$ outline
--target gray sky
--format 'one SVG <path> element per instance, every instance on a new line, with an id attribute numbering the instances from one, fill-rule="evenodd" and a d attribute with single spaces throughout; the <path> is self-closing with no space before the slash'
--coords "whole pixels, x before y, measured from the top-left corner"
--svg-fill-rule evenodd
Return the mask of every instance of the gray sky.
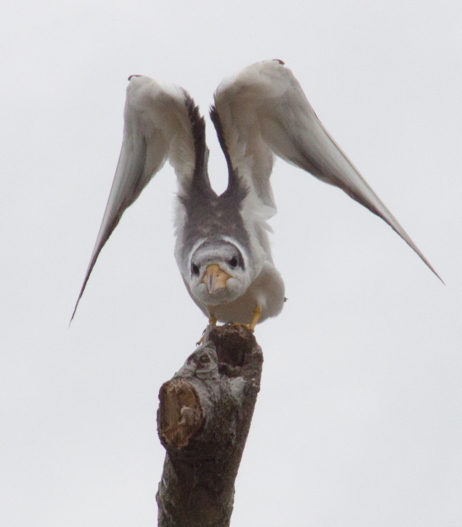
<path id="1" fill-rule="evenodd" d="M 256 328 L 265 356 L 262 388 L 237 483 L 233 526 L 297 527 L 460 526 L 462 522 L 462 328 L 461 230 L 462 102 L 462 9 L 460 1 L 242 1 L 71 1 L 9 2 L 4 5 L 0 25 L 2 55 L 1 110 L 1 214 L 0 525 L 11 527 L 145 527 L 156 525 L 155 495 L 165 454 L 157 439 L 155 417 L 159 387 L 181 367 L 207 323 L 184 289 L 173 255 L 172 205 L 176 186 L 172 169 L 166 166 L 125 216 L 101 254 L 70 330 L 68 324 L 104 211 L 121 144 L 125 90 L 129 74 L 143 74 L 187 88 L 205 114 L 220 80 L 257 60 L 281 58 L 294 72 L 321 120 L 447 283 L 444 287 L 409 248 L 387 225 L 338 190 L 278 160 L 272 177 L 279 213 L 272 221 L 274 259 L 285 280 L 288 301 L 281 315 Z M 218 190 L 223 188 L 227 170 L 210 125 L 211 174 Z"/>

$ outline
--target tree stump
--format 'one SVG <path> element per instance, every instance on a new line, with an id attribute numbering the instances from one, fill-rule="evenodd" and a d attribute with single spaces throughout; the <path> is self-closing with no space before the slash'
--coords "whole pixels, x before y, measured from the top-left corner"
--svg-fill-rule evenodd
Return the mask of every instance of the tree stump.
<path id="1" fill-rule="evenodd" d="M 158 522 L 159 527 L 224 527 L 229 526 L 234 500 L 234 484 L 247 437 L 260 384 L 263 355 L 251 330 L 242 325 L 227 325 L 219 327 L 208 326 L 203 341 L 173 378 L 162 385 L 159 395 L 160 404 L 157 416 L 159 439 L 167 451 L 157 497 L 159 511 Z"/>

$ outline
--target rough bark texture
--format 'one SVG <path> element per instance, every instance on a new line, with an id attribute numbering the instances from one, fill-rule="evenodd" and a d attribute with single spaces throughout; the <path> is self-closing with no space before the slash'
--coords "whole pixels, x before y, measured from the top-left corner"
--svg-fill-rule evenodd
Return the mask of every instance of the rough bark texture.
<path id="1" fill-rule="evenodd" d="M 234 499 L 234 484 L 247 437 L 260 384 L 263 355 L 251 331 L 244 326 L 228 325 L 208 328 L 202 345 L 191 355 L 178 373 L 161 387 L 159 395 L 158 426 L 159 437 L 166 450 L 163 474 L 157 495 L 159 513 L 158 526 L 163 527 L 225 527 L 229 525 Z"/>

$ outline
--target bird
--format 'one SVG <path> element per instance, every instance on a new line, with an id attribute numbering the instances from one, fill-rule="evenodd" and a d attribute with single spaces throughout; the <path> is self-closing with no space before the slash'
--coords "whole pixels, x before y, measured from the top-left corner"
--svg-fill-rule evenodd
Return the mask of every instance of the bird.
<path id="1" fill-rule="evenodd" d="M 175 206 L 175 258 L 188 293 L 213 326 L 218 322 L 244 324 L 253 330 L 257 324 L 280 314 L 285 302 L 284 282 L 273 261 L 270 249 L 268 220 L 277 212 L 270 179 L 276 156 L 329 184 L 337 187 L 383 220 L 408 244 L 435 275 L 442 281 L 433 267 L 320 122 L 295 76 L 282 60 L 274 59 L 256 63 L 223 80 L 216 90 L 210 116 L 227 164 L 228 182 L 226 190 L 220 196 L 212 189 L 207 168 L 209 152 L 206 142 L 205 121 L 193 99 L 185 89 L 140 75 L 130 75 L 125 104 L 123 142 L 112 186 L 100 229 L 72 316 L 72 320 L 99 254 L 127 208 L 136 200 L 149 182 L 168 160 L 176 173 L 178 188 Z"/>

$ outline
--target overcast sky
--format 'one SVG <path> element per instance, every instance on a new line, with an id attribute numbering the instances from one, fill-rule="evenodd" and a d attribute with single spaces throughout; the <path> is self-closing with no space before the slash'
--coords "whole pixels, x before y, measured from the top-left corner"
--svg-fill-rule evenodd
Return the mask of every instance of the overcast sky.
<path id="1" fill-rule="evenodd" d="M 459 0 L 240 1 L 116 0 L 111 1 L 6 1 L 0 21 L 1 64 L 0 348 L 0 525 L 7 527 L 153 527 L 157 520 L 156 493 L 165 454 L 156 436 L 157 393 L 162 383 L 173 376 L 193 349 L 207 321 L 188 296 L 173 257 L 172 207 L 176 185 L 171 166 L 166 166 L 127 213 L 102 252 L 70 329 L 68 324 L 101 221 L 121 146 L 125 92 L 129 74 L 142 74 L 186 87 L 206 114 L 219 81 L 255 61 L 282 58 L 298 78 L 319 118 L 445 280 L 445 287 L 387 225 L 342 192 L 279 160 L 272 175 L 279 214 L 272 220 L 274 260 L 285 281 L 288 301 L 281 315 L 257 327 L 256 335 L 265 355 L 262 387 L 238 479 L 232 524 L 236 527 L 410 527 L 459 527 L 462 523 L 462 240 L 462 96 L 462 5 Z M 226 173 L 224 160 L 208 121 L 211 176 L 217 189 L 223 189 Z"/>

